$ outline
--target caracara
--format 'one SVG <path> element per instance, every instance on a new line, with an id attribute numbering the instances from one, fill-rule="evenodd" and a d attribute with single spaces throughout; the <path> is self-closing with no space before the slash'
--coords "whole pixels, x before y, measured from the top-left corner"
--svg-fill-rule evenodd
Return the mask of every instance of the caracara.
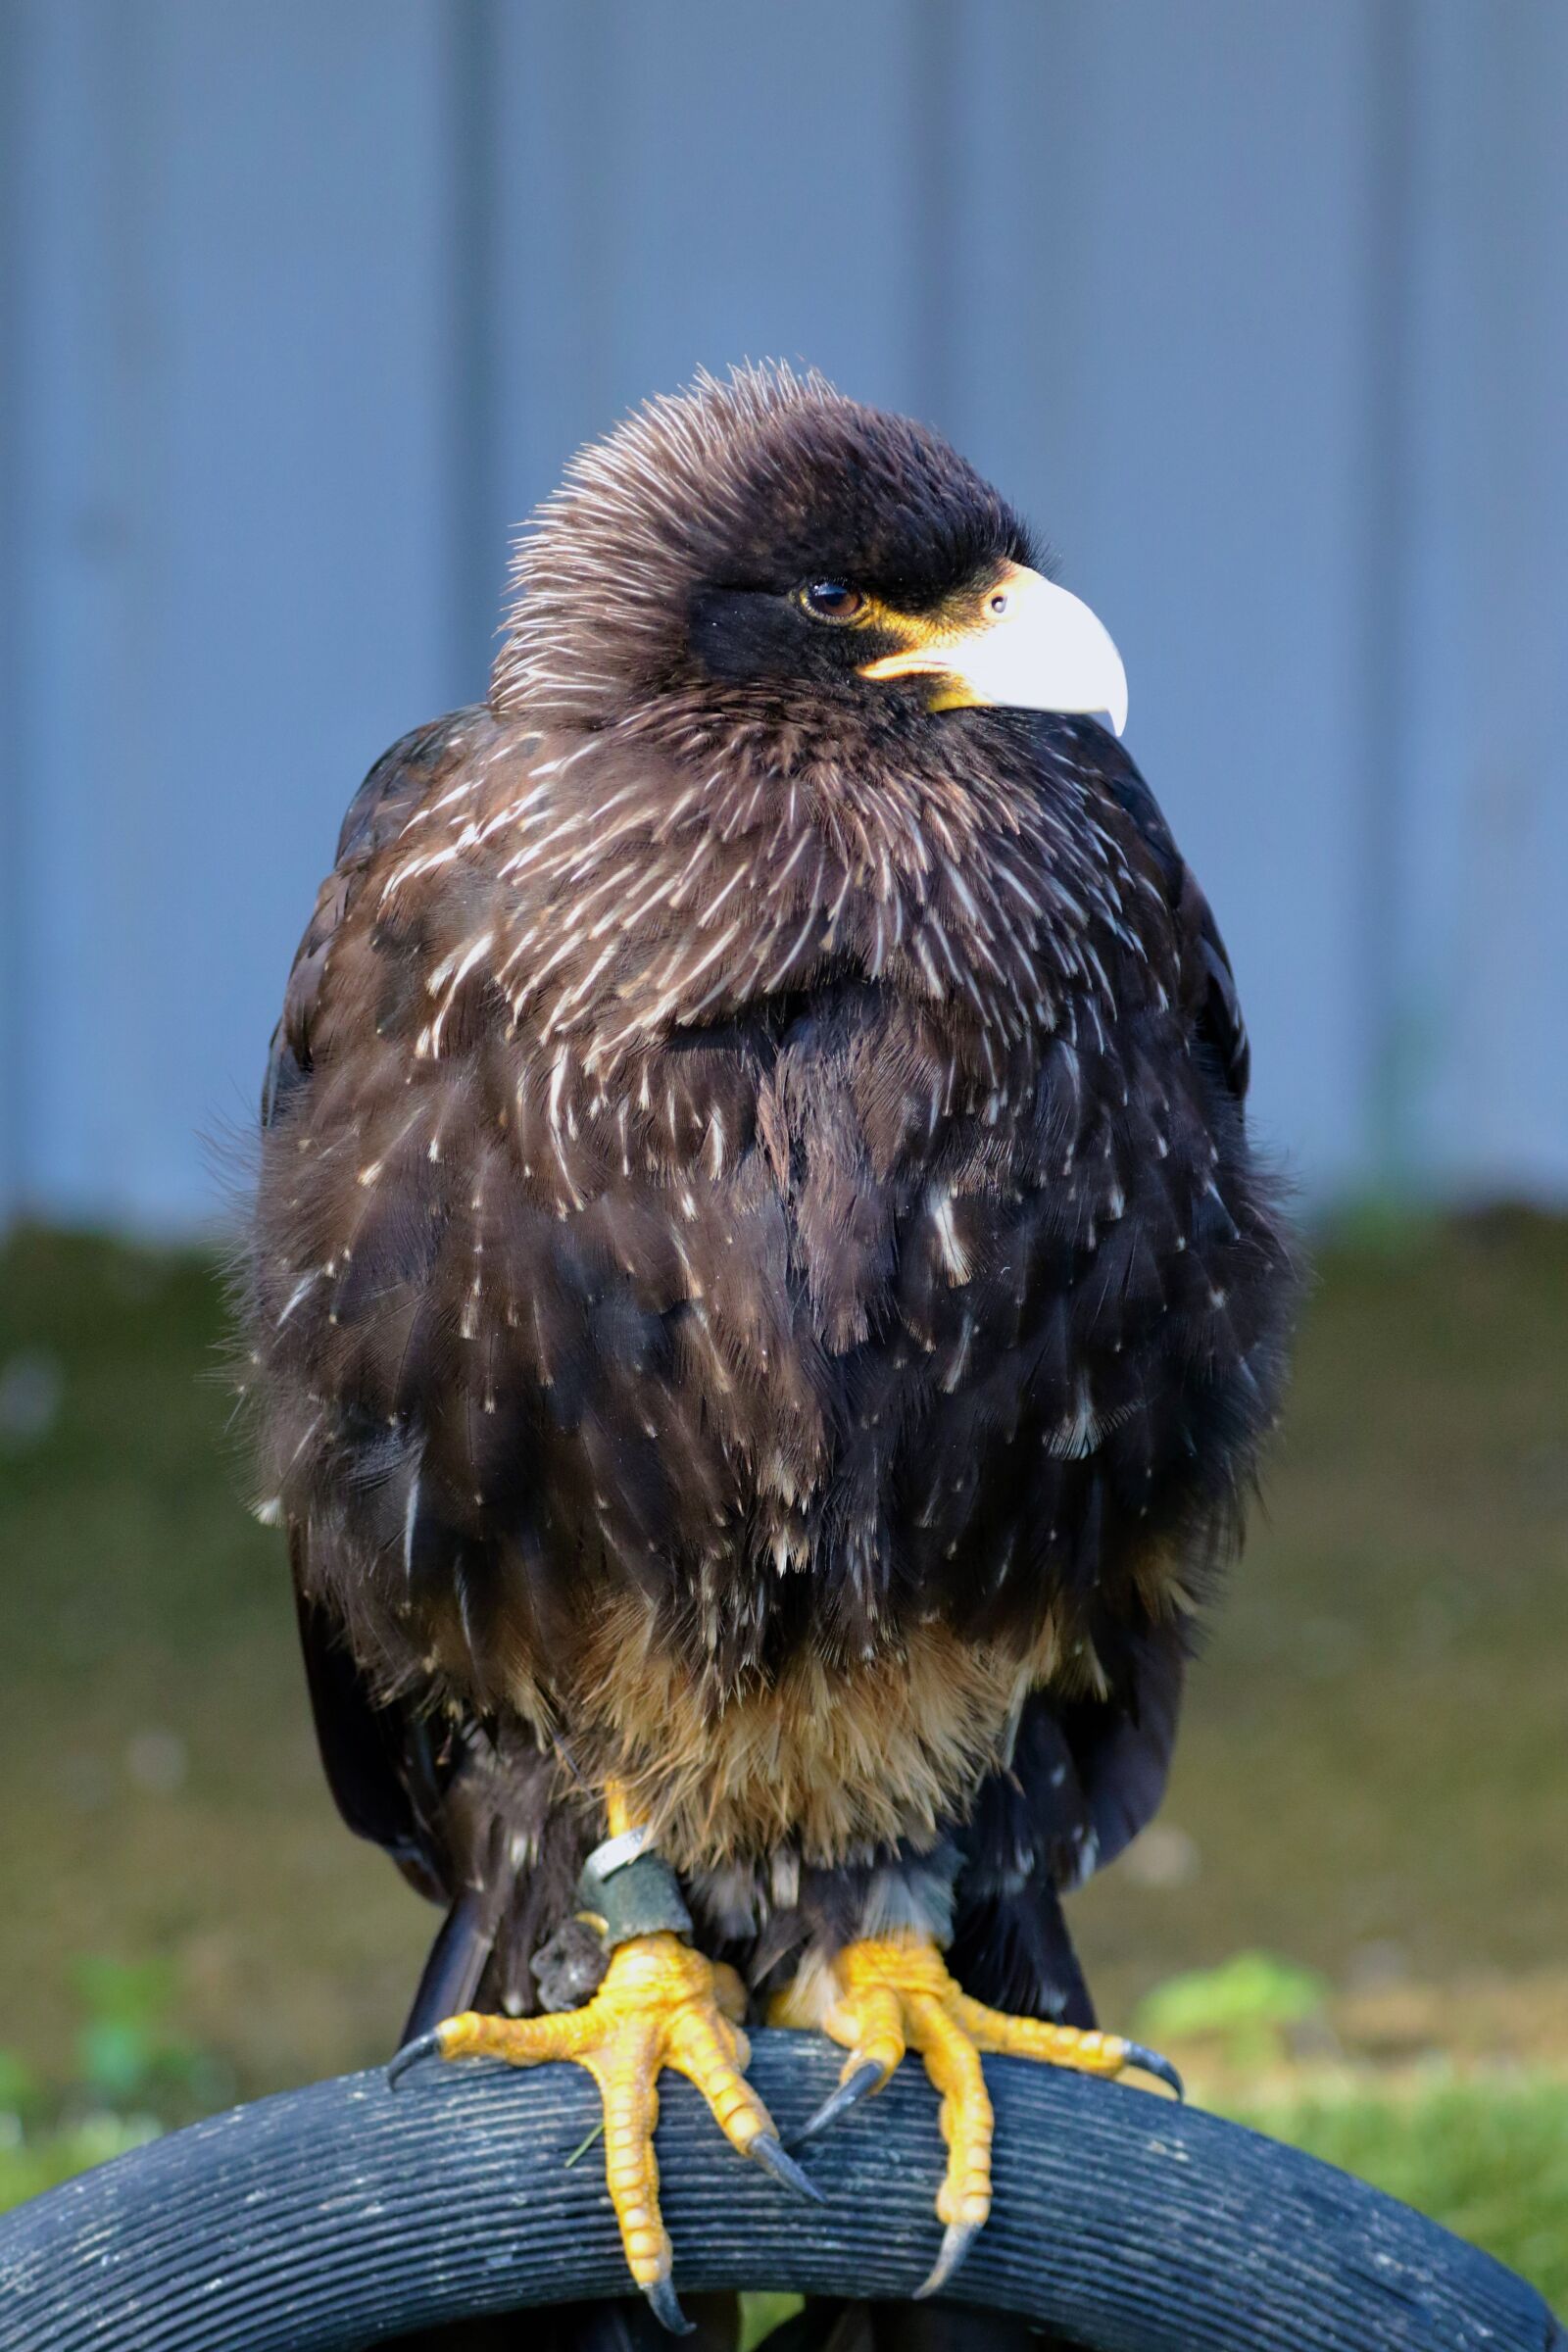
<path id="1" fill-rule="evenodd" d="M 342 1812 L 448 1910 L 411 2020 L 411 2051 L 593 2061 L 606 2098 L 608 2176 L 632 2275 L 664 2324 L 679 2325 L 651 2152 L 651 2097 L 661 2064 L 690 2073 L 733 2145 L 794 2187 L 803 2178 L 744 2077 L 746 2017 L 822 2029 L 848 2051 L 835 2116 L 916 2049 L 947 2097 L 941 2285 L 988 2210 L 991 2120 L 977 2051 L 1015 2051 L 1104 2074 L 1160 2063 L 1095 2024 L 1061 1919 L 1061 1895 L 1123 1849 L 1159 1801 L 1195 1622 L 1275 1410 L 1294 1286 L 1289 1241 L 1243 1121 L 1249 1054 L 1229 962 L 1205 900 L 1119 741 L 1127 690 L 1112 641 L 1085 605 L 1044 575 L 1008 505 L 933 432 L 782 368 L 746 370 L 653 404 L 578 458 L 520 544 L 509 629 L 487 701 L 410 734 L 360 787 L 293 969 L 269 1073 L 246 1309 L 269 1510 L 287 1528 L 320 1747 Z"/>

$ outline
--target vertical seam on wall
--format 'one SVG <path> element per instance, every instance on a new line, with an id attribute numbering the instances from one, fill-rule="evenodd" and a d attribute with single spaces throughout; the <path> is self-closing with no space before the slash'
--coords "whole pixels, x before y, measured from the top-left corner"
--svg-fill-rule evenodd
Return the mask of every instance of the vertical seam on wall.
<path id="1" fill-rule="evenodd" d="M 1408 805 L 1407 748 L 1403 730 L 1409 603 L 1407 575 L 1410 275 L 1414 263 L 1411 197 L 1414 33 L 1410 0 L 1389 0 L 1370 13 L 1370 144 L 1366 342 L 1365 535 L 1361 717 L 1366 754 L 1358 957 L 1368 1039 L 1363 1074 L 1368 1162 L 1377 1191 L 1391 1196 L 1406 1189 L 1413 1176 L 1412 1099 L 1402 982 L 1403 881 L 1400 851 Z"/>
<path id="2" fill-rule="evenodd" d="M 8 713 L 9 754 L 0 763 L 0 1235 L 26 1204 L 29 1160 L 24 1138 L 26 1086 L 26 1035 L 24 999 L 27 959 L 24 944 L 26 836 L 24 796 L 31 766 L 23 673 L 21 527 L 24 406 L 21 353 L 24 227 L 22 131 L 24 28 L 22 10 L 0 12 L 0 336 L 11 359 L 0 384 L 0 561 L 6 571 L 0 586 L 0 700 Z"/>
<path id="3" fill-rule="evenodd" d="M 916 0 L 906 13 L 906 31 L 911 55 L 911 111 L 908 164 L 911 232 L 908 242 L 914 275 L 911 291 L 913 375 L 923 416 L 952 435 L 960 429 L 954 409 L 958 392 L 953 330 L 957 316 L 958 114 L 956 77 L 963 45 L 956 39 L 952 0 Z"/>
<path id="4" fill-rule="evenodd" d="M 446 460 L 451 492 L 449 621 L 451 676 L 466 701 L 472 691 L 474 668 L 491 645 L 499 600 L 495 539 L 498 485 L 497 354 L 493 320 L 496 211 L 498 196 L 496 105 L 500 69 L 494 0 L 454 0 L 444 20 L 447 29 L 447 153 L 451 364 Z"/>

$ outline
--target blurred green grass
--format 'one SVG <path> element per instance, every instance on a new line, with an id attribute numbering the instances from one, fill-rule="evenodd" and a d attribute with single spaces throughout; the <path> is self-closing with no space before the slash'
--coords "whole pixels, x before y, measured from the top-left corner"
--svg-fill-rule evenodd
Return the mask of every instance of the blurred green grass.
<path id="1" fill-rule="evenodd" d="M 1526 2277 L 1559 2309 L 1568 2308 L 1568 2082 L 1543 2077 L 1510 2081 L 1440 2081 L 1398 2093 L 1340 2087 L 1226 2103 L 1224 2111 L 1260 2132 L 1284 2139 L 1417 2207 Z"/>
<path id="2" fill-rule="evenodd" d="M 1267 1503 L 1192 1690 L 1170 1795 L 1159 1825 L 1073 1903 L 1074 1926 L 1108 2023 L 1123 2022 L 1154 1984 L 1252 1948 L 1284 1954 L 1341 1988 L 1422 1987 L 1397 2054 L 1494 2055 L 1470 2029 L 1473 1983 L 1535 1984 L 1529 2017 L 1550 2018 L 1543 1983 L 1568 1986 L 1561 1756 L 1568 1446 L 1561 1338 L 1568 1325 L 1568 1225 L 1518 1213 L 1448 1224 L 1387 1224 L 1325 1245 Z M 24 1230 L 0 1250 L 0 2036 L 64 2131 L 99 2129 L 83 2086 L 81 1962 L 158 1967 L 171 1989 L 159 2033 L 202 2058 L 200 2080 L 153 2084 L 153 2111 L 177 2121 L 184 2102 L 259 2092 L 380 2058 L 395 2034 L 435 1920 L 378 1856 L 342 1831 L 318 1777 L 297 1659 L 281 1542 L 246 1516 L 247 1474 L 220 1374 L 223 1316 L 213 1263 L 199 1256 Z M 1441 2213 L 1548 2282 L 1547 2212 L 1568 2219 L 1561 2086 L 1545 2076 L 1514 2083 L 1457 2082 L 1441 2135 L 1405 2090 L 1270 2107 L 1271 2124 Z M 1509 2047 L 1514 2063 L 1560 2065 L 1568 2055 L 1568 2021 Z M 1376 2167 L 1424 2166 L 1414 2185 Z M 8 2153 L 45 2160 L 41 2139 Z"/>

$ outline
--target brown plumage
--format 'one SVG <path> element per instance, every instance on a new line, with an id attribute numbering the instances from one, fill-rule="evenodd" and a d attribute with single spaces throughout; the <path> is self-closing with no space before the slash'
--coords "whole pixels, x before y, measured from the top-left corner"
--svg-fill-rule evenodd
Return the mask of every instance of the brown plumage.
<path id="1" fill-rule="evenodd" d="M 1287 1242 L 1244 1134 L 1247 1048 L 1225 950 L 1150 793 L 1110 734 L 1089 717 L 944 704 L 920 677 L 868 681 L 866 665 L 1028 559 L 1028 538 L 1003 502 L 935 436 L 782 371 L 752 371 L 652 408 L 579 461 L 520 551 L 516 602 L 489 702 L 407 737 L 361 787 L 293 972 L 270 1069 L 247 1303 L 269 1495 L 289 1531 L 324 1757 L 347 1817 L 458 1912 L 424 2005 L 537 2003 L 533 1957 L 563 1917 L 608 1776 L 635 1789 L 686 1882 L 701 1939 L 761 1980 L 870 1923 L 936 1924 L 973 1992 L 1040 2013 L 1087 2014 L 1056 1897 L 1146 1821 L 1163 1785 L 1191 1625 L 1275 1408 L 1292 1286 Z"/>

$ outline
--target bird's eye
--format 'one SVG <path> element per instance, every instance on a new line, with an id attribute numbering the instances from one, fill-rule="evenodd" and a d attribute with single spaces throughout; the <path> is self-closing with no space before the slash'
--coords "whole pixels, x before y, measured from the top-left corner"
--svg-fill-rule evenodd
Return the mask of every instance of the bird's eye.
<path id="1" fill-rule="evenodd" d="M 801 592 L 801 601 L 809 612 L 822 619 L 842 622 L 856 619 L 864 609 L 866 601 L 862 593 L 846 583 L 834 580 L 819 580 L 809 584 Z"/>

